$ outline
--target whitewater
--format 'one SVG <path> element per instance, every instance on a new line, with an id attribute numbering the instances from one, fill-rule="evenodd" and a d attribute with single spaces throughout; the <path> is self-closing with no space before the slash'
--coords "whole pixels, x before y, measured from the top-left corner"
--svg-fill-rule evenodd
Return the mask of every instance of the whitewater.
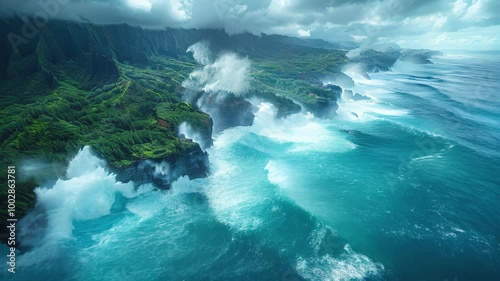
<path id="1" fill-rule="evenodd" d="M 6 264 L 2 265 L 0 280 L 333 280 L 500 280 L 500 152 L 500 99 L 499 56 L 495 54 L 457 56 L 446 55 L 433 59 L 434 64 L 422 65 L 397 62 L 392 71 L 370 74 L 370 80 L 351 69 L 345 71 L 354 81 L 353 91 L 369 98 L 356 100 L 343 94 L 336 116 L 330 120 L 319 119 L 306 111 L 277 120 L 273 104 L 257 102 L 253 126 L 231 128 L 214 135 L 214 144 L 208 150 L 212 173 L 206 178 L 192 180 L 184 176 L 174 182 L 170 190 L 158 190 L 151 183 L 135 188 L 133 183 L 121 183 L 110 173 L 105 161 L 94 155 L 90 147 L 83 148 L 70 162 L 66 176 L 52 185 L 36 188 L 37 208 L 21 221 L 18 237 L 24 245 L 18 255 L 16 275 L 8 274 Z M 181 130 L 188 136 L 193 134 L 184 123 Z M 158 172 L 168 173 L 168 169 L 158 168 Z M 2 253 L 8 250 L 1 244 Z"/>

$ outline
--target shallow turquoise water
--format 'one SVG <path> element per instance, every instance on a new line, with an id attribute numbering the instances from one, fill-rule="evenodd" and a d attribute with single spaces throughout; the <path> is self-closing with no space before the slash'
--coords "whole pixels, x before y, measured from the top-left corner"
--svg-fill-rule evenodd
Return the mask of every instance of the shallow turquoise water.
<path id="1" fill-rule="evenodd" d="M 134 192 L 129 185 L 119 184 L 101 168 L 102 164 L 85 148 L 73 163 L 72 179 L 58 182 L 51 191 L 43 189 L 38 192 L 40 203 L 48 209 L 48 228 L 43 231 L 27 223 L 36 213 L 26 219 L 21 237 L 33 248 L 19 256 L 16 276 L 0 274 L 2 280 L 443 280 L 500 280 L 500 155 L 498 148 L 500 137 L 498 58 L 443 57 L 436 60 L 434 65 L 417 66 L 397 63 L 393 72 L 372 74 L 372 80 L 356 79 L 356 90 L 372 97 L 374 101 L 342 101 L 339 106 L 338 117 L 332 120 L 319 120 L 308 114 L 300 114 L 276 121 L 272 105 L 261 104 L 253 127 L 232 128 L 216 136 L 214 146 L 209 151 L 213 174 L 205 179 L 191 180 L 181 177 L 170 191 L 155 191 L 147 185 Z"/>

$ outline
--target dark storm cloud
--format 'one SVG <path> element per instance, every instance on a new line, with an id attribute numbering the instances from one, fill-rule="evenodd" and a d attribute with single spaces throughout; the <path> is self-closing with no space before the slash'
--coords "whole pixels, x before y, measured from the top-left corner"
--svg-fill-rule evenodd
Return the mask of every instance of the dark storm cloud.
<path id="1" fill-rule="evenodd" d="M 395 40 L 420 42 L 422 37 L 446 39 L 454 38 L 460 32 L 468 32 L 472 29 L 478 29 L 473 39 L 479 42 L 483 39 L 494 43 L 498 36 L 492 36 L 499 31 L 500 17 L 500 1 L 493 0 L 273 0 L 109 0 L 1 0 L 0 7 L 3 14 L 32 14 L 41 10 L 41 3 L 59 3 L 59 10 L 53 17 L 79 21 L 86 20 L 100 24 L 126 23 L 131 25 L 149 28 L 161 28 L 168 26 L 224 28 L 229 34 L 248 32 L 256 34 L 265 33 L 276 33 L 297 36 L 308 36 L 332 40 L 348 40 L 376 42 L 382 40 Z"/>
<path id="2" fill-rule="evenodd" d="M 36 15 L 48 14 L 50 18 L 80 21 L 88 21 L 100 24 L 116 24 L 125 23 L 136 26 L 141 26 L 151 28 L 162 28 L 166 26 L 177 26 L 187 21 L 189 17 L 182 2 L 178 1 L 163 0 L 159 1 L 139 0 L 27 0 L 23 1 L 17 0 L 2 0 L 0 3 L 0 10 L 2 14 L 7 15 L 17 14 Z"/>

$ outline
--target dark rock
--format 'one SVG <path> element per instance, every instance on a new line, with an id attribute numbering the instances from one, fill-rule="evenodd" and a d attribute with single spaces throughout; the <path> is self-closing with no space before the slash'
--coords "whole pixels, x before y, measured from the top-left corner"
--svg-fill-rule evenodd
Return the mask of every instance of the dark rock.
<path id="1" fill-rule="evenodd" d="M 421 50 L 408 49 L 403 51 L 400 60 L 417 64 L 433 64 L 430 60 L 433 56 L 442 55 L 442 53 L 438 51 L 428 50 L 425 49 Z"/>
<path id="2" fill-rule="evenodd" d="M 116 174 L 117 181 L 126 182 L 132 181 L 138 186 L 147 183 L 152 183 L 157 187 L 161 189 L 169 189 L 172 183 L 182 176 L 187 176 L 191 179 L 206 177 L 209 173 L 209 165 L 208 154 L 202 150 L 198 145 L 193 145 L 190 150 L 180 155 L 164 159 L 148 160 L 136 163 L 128 167 L 118 168 L 114 167 L 109 170 Z"/>
<path id="3" fill-rule="evenodd" d="M 392 67 L 401 55 L 400 51 L 396 49 L 390 49 L 383 52 L 373 50 L 369 49 L 364 51 L 360 53 L 360 55 L 352 59 L 353 62 L 358 62 L 362 63 L 365 72 L 371 72 L 390 71 Z"/>
<path id="4" fill-rule="evenodd" d="M 262 91 L 251 91 L 247 93 L 246 92 L 245 97 L 249 99 L 255 98 L 262 101 L 271 103 L 276 107 L 277 111 L 277 118 L 282 118 L 292 114 L 298 113 L 301 111 L 301 107 L 292 100 L 284 96 L 274 94 L 276 93 Z"/>
<path id="5" fill-rule="evenodd" d="M 213 132 L 216 133 L 232 127 L 241 126 L 251 126 L 255 117 L 253 113 L 254 109 L 255 109 L 253 105 L 242 97 L 237 96 L 232 93 L 222 91 L 220 92 L 191 92 L 187 91 L 184 97 L 190 103 L 195 104 L 204 112 L 210 115 L 213 120 Z"/>
<path id="6" fill-rule="evenodd" d="M 99 87 L 109 84 L 115 83 L 120 77 L 118 68 L 115 62 L 111 59 L 101 54 L 94 52 L 89 53 L 91 54 L 85 54 L 86 68 L 90 78 L 86 86 L 90 88 Z"/>
<path id="7" fill-rule="evenodd" d="M 335 116 L 338 105 L 337 101 L 341 98 L 342 89 L 338 86 L 330 84 L 324 86 L 321 88 L 310 88 L 309 95 L 314 102 L 311 102 L 305 105 L 306 109 L 314 114 L 317 118 L 331 118 Z"/>
<path id="8" fill-rule="evenodd" d="M 361 100 L 371 100 L 370 98 L 364 95 L 359 94 L 357 93 L 353 93 L 352 90 L 347 90 L 347 89 L 343 91 L 343 99 L 346 100 L 360 101 Z"/>
<path id="9" fill-rule="evenodd" d="M 55 77 L 52 72 L 44 72 L 45 76 L 45 80 L 48 87 L 49 88 L 54 89 L 52 88 L 56 88 L 60 85 L 59 83 Z"/>

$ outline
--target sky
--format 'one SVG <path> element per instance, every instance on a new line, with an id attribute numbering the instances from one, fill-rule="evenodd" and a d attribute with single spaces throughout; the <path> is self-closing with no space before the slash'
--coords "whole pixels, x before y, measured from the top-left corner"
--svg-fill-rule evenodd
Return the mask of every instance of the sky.
<path id="1" fill-rule="evenodd" d="M 36 15 L 42 18 L 46 15 L 51 18 L 79 21 L 88 21 L 98 24 L 119 24 L 124 23 L 134 26 L 157 29 L 168 27 L 199 28 L 224 28 L 228 34 L 236 34 L 244 32 L 274 34 L 279 34 L 307 38 L 317 38 L 329 41 L 352 41 L 367 45 L 389 42 L 396 43 L 405 48 L 496 50 L 500 50 L 500 0 L 0 0 L 0 13 L 7 15 L 17 14 Z"/>

